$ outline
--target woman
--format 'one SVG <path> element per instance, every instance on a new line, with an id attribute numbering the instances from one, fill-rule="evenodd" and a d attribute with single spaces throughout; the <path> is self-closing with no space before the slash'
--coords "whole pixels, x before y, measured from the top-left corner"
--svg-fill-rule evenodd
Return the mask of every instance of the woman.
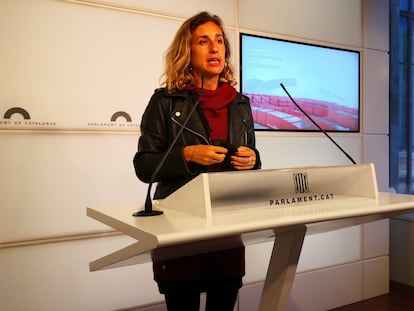
<path id="1" fill-rule="evenodd" d="M 185 21 L 179 29 L 166 54 L 166 66 L 163 83 L 164 87 L 156 90 L 151 98 L 142 118 L 138 150 L 134 158 L 135 171 L 139 179 L 144 182 L 152 182 L 154 170 L 173 140 L 182 129 L 181 134 L 154 180 L 158 184 L 153 198 L 158 199 L 164 198 L 201 173 L 218 171 L 259 169 L 261 165 L 259 154 L 255 147 L 255 135 L 249 99 L 236 91 L 232 68 L 229 62 L 230 56 L 230 48 L 219 17 L 206 12 L 202 12 Z M 206 310 L 233 310 L 244 272 L 244 247 L 241 241 L 236 247 L 226 250 L 167 260 L 158 259 L 156 252 L 152 253 L 154 276 L 160 291 L 164 294 L 168 310 L 199 310 L 200 292 L 206 292 Z M 196 104 L 196 110 L 190 113 Z"/>

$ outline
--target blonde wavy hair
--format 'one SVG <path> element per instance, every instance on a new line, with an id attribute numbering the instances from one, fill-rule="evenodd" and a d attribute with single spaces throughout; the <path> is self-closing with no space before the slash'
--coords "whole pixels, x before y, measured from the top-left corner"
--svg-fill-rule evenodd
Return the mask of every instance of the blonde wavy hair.
<path id="1" fill-rule="evenodd" d="M 213 15 L 207 12 L 201 12 L 196 15 L 186 20 L 178 30 L 173 40 L 165 54 L 165 69 L 163 74 L 161 77 L 161 85 L 166 87 L 169 92 L 182 88 L 193 83 L 193 75 L 191 71 L 190 57 L 191 53 L 192 34 L 193 34 L 197 27 L 208 22 L 213 22 L 218 26 L 219 26 L 223 34 L 225 47 L 225 66 L 219 78 L 219 82 L 227 82 L 233 85 L 238 84 L 233 75 L 233 69 L 230 60 L 230 48 L 228 39 L 224 32 L 223 23 L 221 19 L 217 15 Z"/>

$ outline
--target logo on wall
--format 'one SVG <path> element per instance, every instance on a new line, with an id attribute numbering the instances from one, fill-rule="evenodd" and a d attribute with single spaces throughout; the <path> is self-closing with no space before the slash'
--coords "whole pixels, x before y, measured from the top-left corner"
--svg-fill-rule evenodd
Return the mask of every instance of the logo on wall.
<path id="1" fill-rule="evenodd" d="M 295 191 L 297 193 L 309 193 L 309 188 L 307 174 L 305 173 L 295 173 L 293 174 Z"/>
<path id="2" fill-rule="evenodd" d="M 25 109 L 18 107 L 14 107 L 7 110 L 4 115 L 4 119 L 11 119 L 12 115 L 16 114 L 20 114 L 24 119 L 30 119 L 30 114 Z"/>
<path id="3" fill-rule="evenodd" d="M 111 116 L 109 121 L 99 122 L 88 122 L 88 126 L 90 127 L 110 129 L 131 129 L 129 130 L 138 129 L 139 127 L 138 123 L 133 123 L 130 114 L 124 111 L 118 111 L 114 113 Z"/>
<path id="4" fill-rule="evenodd" d="M 0 128 L 14 129 L 25 128 L 48 128 L 56 126 L 56 122 L 47 121 L 39 120 L 33 120 L 29 112 L 25 109 L 21 107 L 12 107 L 5 111 L 1 120 L 0 118 Z"/>
<path id="5" fill-rule="evenodd" d="M 115 113 L 114 113 L 111 118 L 111 121 L 116 122 L 119 117 L 123 117 L 128 122 L 132 122 L 132 120 L 129 114 L 123 111 L 119 111 Z"/>

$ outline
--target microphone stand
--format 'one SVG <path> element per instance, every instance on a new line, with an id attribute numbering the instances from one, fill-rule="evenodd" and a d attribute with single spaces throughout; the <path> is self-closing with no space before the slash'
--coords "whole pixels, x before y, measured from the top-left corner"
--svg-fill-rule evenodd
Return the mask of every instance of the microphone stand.
<path id="1" fill-rule="evenodd" d="M 338 144 L 337 143 L 332 137 L 313 120 L 304 110 L 300 107 L 287 90 L 283 84 L 284 83 L 280 83 L 280 85 L 292 102 L 308 119 L 325 135 L 338 149 L 342 151 L 343 154 L 354 164 L 356 164 L 355 160 Z"/>
<path id="2" fill-rule="evenodd" d="M 147 192 L 144 210 L 139 211 L 134 213 L 133 216 L 143 217 L 150 216 L 155 216 L 163 214 L 163 212 L 158 210 L 154 210 L 151 197 L 151 191 L 152 185 L 156 177 L 163 165 L 179 137 L 182 133 L 189 120 L 193 114 L 199 104 L 203 92 L 204 86 L 204 76 L 202 76 L 202 80 L 201 89 L 197 100 L 184 122 L 177 134 L 174 138 L 155 169 L 153 174 L 151 177 Z"/>

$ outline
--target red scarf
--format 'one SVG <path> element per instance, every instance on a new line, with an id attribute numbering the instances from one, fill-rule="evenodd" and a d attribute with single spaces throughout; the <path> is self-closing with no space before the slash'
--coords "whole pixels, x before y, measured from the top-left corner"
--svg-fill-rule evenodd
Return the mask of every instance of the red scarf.
<path id="1" fill-rule="evenodd" d="M 223 83 L 215 90 L 210 90 L 204 89 L 201 97 L 200 104 L 204 112 L 209 124 L 211 130 L 210 135 L 212 140 L 219 140 L 228 141 L 229 120 L 228 119 L 228 104 L 235 98 L 236 94 L 235 88 L 228 83 Z"/>

